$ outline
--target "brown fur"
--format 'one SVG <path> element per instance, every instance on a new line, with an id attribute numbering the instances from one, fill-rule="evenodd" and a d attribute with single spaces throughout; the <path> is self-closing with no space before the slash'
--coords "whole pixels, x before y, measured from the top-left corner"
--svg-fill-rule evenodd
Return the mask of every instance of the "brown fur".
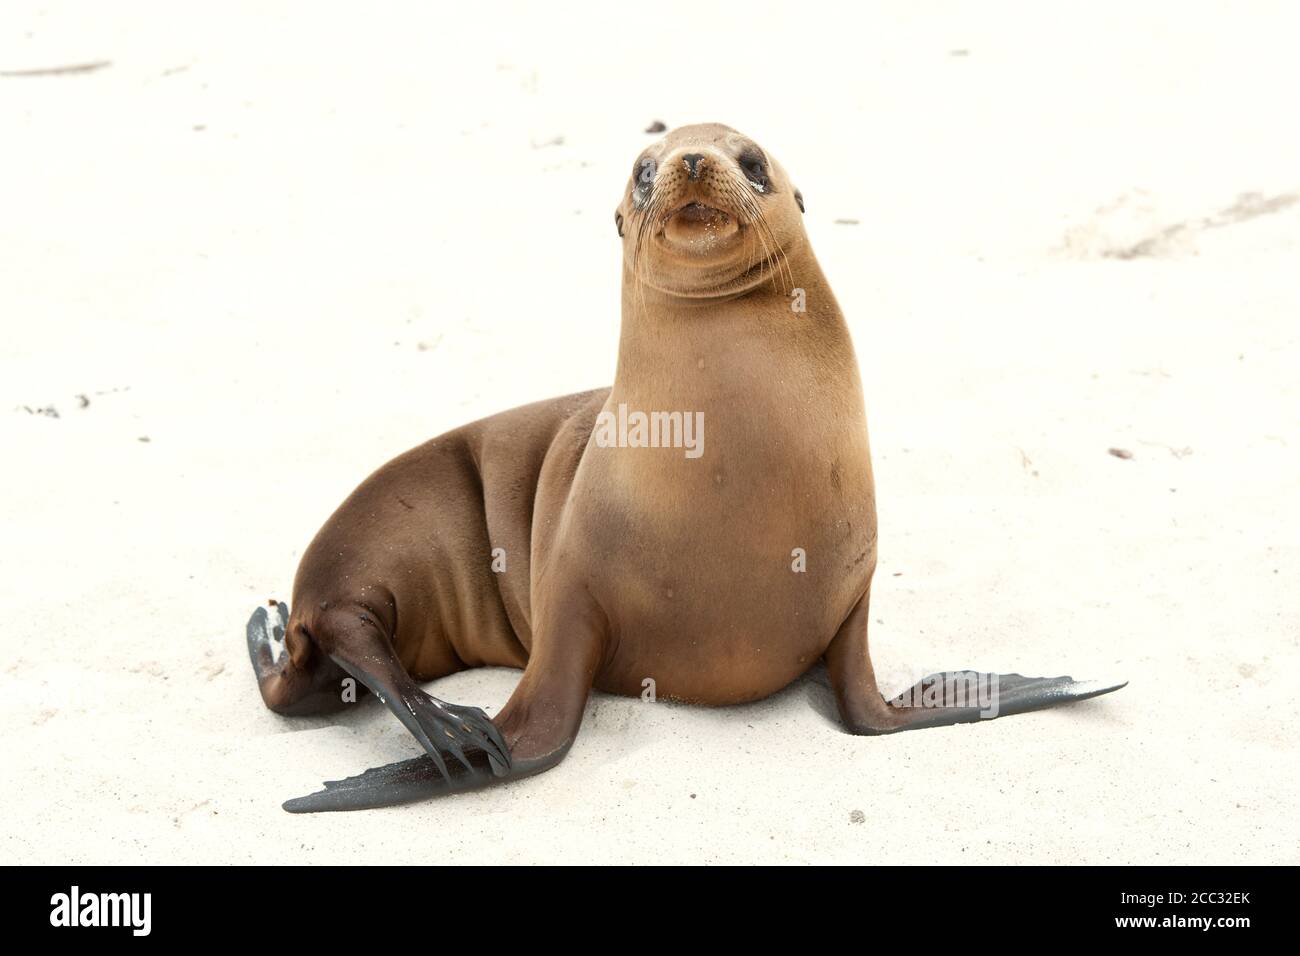
<path id="1" fill-rule="evenodd" d="M 846 725 L 857 733 L 889 732 L 905 723 L 905 712 L 887 707 L 876 687 L 867 649 L 867 607 L 877 551 L 874 490 L 861 385 L 848 328 L 802 227 L 801 199 L 781 166 L 764 154 L 767 188 L 756 190 L 738 164 L 758 147 L 728 127 L 709 125 L 677 129 L 641 154 L 615 215 L 624 246 L 621 338 L 614 387 L 521 407 L 449 432 L 395 459 L 366 480 L 329 520 L 304 554 L 295 584 L 284 673 L 261 683 L 269 707 L 286 710 L 337 661 L 381 669 L 402 686 L 484 664 L 525 668 L 519 686 L 496 720 L 518 775 L 544 769 L 560 759 L 576 735 L 590 688 L 637 696 L 649 677 L 662 697 L 715 705 L 754 700 L 779 691 L 825 656 Z M 604 448 L 591 439 L 596 416 L 625 403 L 631 410 L 704 412 L 705 452 L 693 460 L 675 448 Z M 634 192 L 645 157 L 657 162 L 651 196 Z M 494 547 L 506 550 L 506 573 L 489 569 Z M 806 553 L 806 573 L 792 570 L 794 548 Z M 690 201 L 718 212 L 678 216 Z M 792 310 L 793 291 L 804 290 L 806 313 Z"/>

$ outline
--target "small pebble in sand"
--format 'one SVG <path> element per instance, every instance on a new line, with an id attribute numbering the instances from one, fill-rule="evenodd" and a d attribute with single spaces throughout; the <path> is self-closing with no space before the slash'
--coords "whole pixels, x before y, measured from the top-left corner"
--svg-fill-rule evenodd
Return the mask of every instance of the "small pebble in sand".
<path id="1" fill-rule="evenodd" d="M 645 130 L 646 133 L 660 133 L 666 131 L 667 127 L 663 121 L 659 120 L 654 120 Z"/>
<path id="2" fill-rule="evenodd" d="M 850 815 L 850 822 L 854 824 L 860 824 L 865 822 L 865 813 L 861 810 L 853 810 Z"/>
<path id="3" fill-rule="evenodd" d="M 1129 450 L 1121 448 L 1111 448 L 1107 450 L 1109 454 L 1117 458 L 1128 460 L 1133 458 L 1133 453 Z"/>

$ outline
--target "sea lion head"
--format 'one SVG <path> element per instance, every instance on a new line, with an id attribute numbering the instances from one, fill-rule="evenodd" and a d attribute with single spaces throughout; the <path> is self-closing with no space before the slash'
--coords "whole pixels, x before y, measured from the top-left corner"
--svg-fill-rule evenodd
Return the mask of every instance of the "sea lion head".
<path id="1" fill-rule="evenodd" d="M 679 127 L 639 153 L 614 219 L 623 244 L 628 279 L 674 295 L 701 298 L 743 294 L 787 272 L 790 253 L 807 242 L 802 222 L 803 199 L 779 163 L 753 140 L 720 123 Z"/>

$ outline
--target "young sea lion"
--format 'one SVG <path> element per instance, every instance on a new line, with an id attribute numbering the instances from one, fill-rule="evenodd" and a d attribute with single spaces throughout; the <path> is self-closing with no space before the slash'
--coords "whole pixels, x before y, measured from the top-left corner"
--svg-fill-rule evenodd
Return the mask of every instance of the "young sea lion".
<path id="1" fill-rule="evenodd" d="M 342 707 L 339 681 L 350 674 L 376 694 L 418 739 L 426 755 L 371 770 L 284 805 L 295 812 L 381 806 L 530 775 L 558 764 L 576 737 L 590 688 L 638 696 L 649 678 L 660 696 L 711 705 L 755 700 L 779 691 L 824 657 L 844 723 L 853 734 L 877 734 L 970 721 L 1092 697 L 1124 686 L 960 672 L 934 676 L 888 704 L 878 690 L 867 649 L 868 599 L 876 558 L 876 513 L 862 391 L 849 331 L 802 227 L 803 200 L 780 165 L 752 140 L 723 125 L 678 128 L 639 155 L 614 219 L 623 243 L 622 329 L 614 387 L 529 405 L 454 430 L 400 456 L 369 477 L 330 518 L 304 554 L 295 582 L 292 614 L 258 608 L 248 626 L 249 651 L 266 705 L 288 715 Z M 497 718 L 431 698 L 416 683 L 484 664 L 524 668 L 518 687 Z"/>

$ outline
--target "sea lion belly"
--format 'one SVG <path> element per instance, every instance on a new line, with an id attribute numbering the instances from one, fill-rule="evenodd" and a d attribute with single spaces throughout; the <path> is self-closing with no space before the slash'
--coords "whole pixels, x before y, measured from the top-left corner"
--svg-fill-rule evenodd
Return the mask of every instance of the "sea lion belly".
<path id="1" fill-rule="evenodd" d="M 703 454 L 694 459 L 673 448 L 601 448 L 592 439 L 575 479 L 571 528 L 590 551 L 592 593 L 610 620 L 611 648 L 595 686 L 616 693 L 640 695 L 652 688 L 657 697 L 723 705 L 762 698 L 787 686 L 816 662 L 867 585 L 875 558 L 875 514 L 865 441 L 816 429 L 790 430 L 790 434 L 758 434 L 749 421 L 706 434 Z"/>

